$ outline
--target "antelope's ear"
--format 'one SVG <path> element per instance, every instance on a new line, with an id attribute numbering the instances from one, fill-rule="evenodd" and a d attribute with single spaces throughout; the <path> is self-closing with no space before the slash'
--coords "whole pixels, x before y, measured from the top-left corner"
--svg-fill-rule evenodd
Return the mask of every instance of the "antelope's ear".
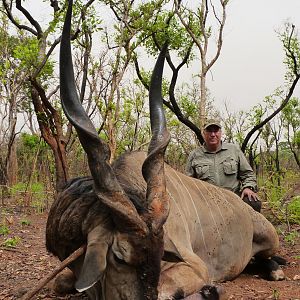
<path id="1" fill-rule="evenodd" d="M 75 284 L 75 288 L 80 292 L 84 291 L 88 289 L 94 285 L 102 276 L 106 268 L 106 259 L 108 248 L 111 243 L 112 238 L 110 233 L 105 230 L 102 226 L 98 225 L 88 235 L 88 242 L 84 260 L 82 268 L 78 279 Z"/>

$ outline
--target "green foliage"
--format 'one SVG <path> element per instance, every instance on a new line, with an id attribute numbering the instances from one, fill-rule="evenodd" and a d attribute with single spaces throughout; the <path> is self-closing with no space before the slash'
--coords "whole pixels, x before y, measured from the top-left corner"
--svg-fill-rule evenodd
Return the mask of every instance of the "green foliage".
<path id="1" fill-rule="evenodd" d="M 293 81 L 295 77 L 295 73 L 299 74 L 300 72 L 300 41 L 296 31 L 295 30 L 295 26 L 292 24 L 288 22 L 284 24 L 284 28 L 281 33 L 279 31 L 278 35 L 283 45 L 284 49 L 286 53 L 284 62 L 287 68 L 286 79 L 289 82 Z M 296 61 L 296 66 L 295 64 Z"/>
<path id="2" fill-rule="evenodd" d="M 15 59 L 13 59 L 13 50 L 19 43 L 19 37 L 9 35 L 8 28 L 8 20 L 3 17 L 0 21 L 0 34 L 1 46 L 2 46 L 0 54 L 0 79 L 3 84 L 7 84 L 6 83 L 10 74 L 12 76 L 16 75 L 18 71 L 17 67 L 20 63 Z M 1 84 L 0 87 L 1 89 Z"/>
<path id="3" fill-rule="evenodd" d="M 44 174 L 41 174 L 40 170 L 41 166 L 44 170 L 48 169 L 51 174 L 55 174 L 54 167 L 54 159 L 51 153 L 51 149 L 39 135 L 24 133 L 23 132 L 17 140 L 17 153 L 19 169 L 18 180 L 21 182 L 25 182 L 29 180 L 32 182 L 40 181 L 45 182 Z"/>
<path id="4" fill-rule="evenodd" d="M 143 1 L 129 5 L 121 1 L 105 0 L 104 2 L 110 6 L 119 16 L 120 19 L 124 18 L 126 24 L 116 23 L 114 26 L 115 31 L 113 35 L 115 45 L 125 44 L 128 50 L 129 49 L 129 40 L 130 42 L 131 49 L 136 49 L 141 43 L 145 48 L 149 55 L 156 55 L 158 51 L 158 46 L 161 47 L 167 39 L 169 43 L 169 49 L 174 50 L 179 57 L 184 57 L 192 42 L 191 38 L 181 23 L 178 18 L 170 8 L 171 0 L 159 0 Z M 193 28 L 195 36 L 198 36 L 200 26 L 195 25 L 196 23 L 194 13 L 189 14 L 190 24 Z M 167 20 L 170 20 L 169 25 L 167 25 Z"/>
<path id="5" fill-rule="evenodd" d="M 288 233 L 284 236 L 284 240 L 288 243 L 292 245 L 295 245 L 295 243 L 299 236 L 299 232 L 298 234 L 297 230 L 294 230 Z"/>
<path id="6" fill-rule="evenodd" d="M 31 221 L 25 218 L 23 218 L 20 220 L 20 224 L 23 226 L 27 226 L 31 225 Z"/>
<path id="7" fill-rule="evenodd" d="M 183 95 L 179 100 L 182 110 L 187 118 L 191 120 L 196 120 L 198 117 L 199 112 L 198 108 L 198 104 L 194 101 L 191 101 L 191 98 L 187 95 Z"/>
<path id="8" fill-rule="evenodd" d="M 41 193 L 44 191 L 44 187 L 42 183 L 34 183 L 29 186 L 31 187 L 29 187 L 27 183 L 24 183 L 20 182 L 12 186 L 11 190 L 13 195 L 15 195 L 18 193 L 22 193 L 26 192 L 30 188 L 30 191 L 34 193 Z"/>
<path id="9" fill-rule="evenodd" d="M 14 248 L 15 247 L 20 243 L 21 239 L 20 237 L 16 236 L 14 237 L 12 237 L 5 240 L 2 244 L 3 246 L 8 247 Z"/>
<path id="10" fill-rule="evenodd" d="M 92 34 L 103 30 L 102 25 L 102 21 L 101 16 L 98 15 L 96 10 L 94 6 L 89 6 L 89 7 L 86 13 L 86 16 L 83 21 L 81 25 L 81 28 L 79 36 L 74 42 L 75 47 L 81 47 L 88 48 L 89 46 L 85 36 L 85 34 L 92 35 Z M 83 7 L 85 4 L 84 5 L 82 1 L 76 1 L 73 6 L 73 15 L 72 19 L 75 20 L 79 18 L 83 12 Z M 76 24 L 76 27 L 78 22 L 74 21 L 73 20 L 73 24 Z"/>
<path id="11" fill-rule="evenodd" d="M 45 142 L 43 139 L 41 139 L 39 135 L 34 135 L 26 133 L 22 133 L 20 139 L 20 141 L 25 151 L 34 152 L 32 151 L 36 152 L 39 148 L 40 150 L 45 149 L 49 149 L 49 147 Z"/>
<path id="12" fill-rule="evenodd" d="M 298 98 L 294 97 L 290 99 L 287 105 L 283 108 L 282 113 L 284 117 L 285 121 L 293 127 L 299 127 L 300 125 L 299 115 L 300 113 L 300 102 Z"/>
<path id="13" fill-rule="evenodd" d="M 289 142 L 290 147 L 293 149 L 294 153 L 299 153 L 300 151 L 300 117 L 299 119 L 300 111 L 300 102 L 298 98 L 294 97 L 289 100 L 289 101 L 285 108 L 283 109 L 282 114 L 283 120 L 287 128 L 287 138 Z"/>
<path id="14" fill-rule="evenodd" d="M 276 300 L 280 299 L 280 292 L 276 289 L 274 289 L 272 293 L 274 295 L 272 295 L 274 300 Z"/>
<path id="15" fill-rule="evenodd" d="M 170 14 L 167 10 L 163 12 L 161 12 L 156 16 L 154 15 L 148 20 L 144 23 L 143 30 L 140 34 L 139 38 L 144 41 L 143 44 L 149 54 L 154 56 L 158 52 L 155 42 L 162 46 L 167 39 L 168 41 L 170 50 L 175 50 L 177 55 L 182 58 L 186 55 L 187 49 L 191 46 L 192 42 L 191 38 L 176 16 L 173 16 L 168 27 L 166 24 L 166 20 L 169 18 Z M 194 22 L 194 17 L 195 16 L 191 15 L 191 25 L 193 28 L 200 28 L 199 26 L 195 27 Z M 145 37 L 150 36 L 154 33 L 155 35 L 155 41 L 151 39 Z"/>
<path id="16" fill-rule="evenodd" d="M 250 125 L 253 126 L 254 126 L 260 123 L 265 113 L 265 110 L 261 104 L 257 104 L 259 105 L 255 105 L 251 110 L 248 115 L 250 121 Z"/>
<path id="17" fill-rule="evenodd" d="M 20 62 L 20 66 L 25 68 L 28 66 L 36 67 L 37 60 L 39 48 L 39 44 L 37 39 L 35 38 L 24 38 L 23 41 L 20 41 L 20 44 L 17 45 L 14 50 L 14 58 L 18 59 Z"/>
<path id="18" fill-rule="evenodd" d="M 0 224 L 0 235 L 5 235 L 9 234 L 9 227 L 8 229 L 7 225 L 3 224 Z"/>
<path id="19" fill-rule="evenodd" d="M 300 224 L 300 195 L 291 198 L 288 196 L 293 189 L 294 185 L 299 181 L 299 174 L 292 172 L 287 172 L 280 175 L 276 174 L 271 174 L 270 179 L 261 181 L 261 178 L 258 178 L 258 184 L 263 192 L 269 206 L 272 210 L 274 215 L 276 216 L 276 220 L 272 220 L 272 222 L 291 224 Z M 280 180 L 281 185 L 278 185 L 278 177 Z"/>
<path id="20" fill-rule="evenodd" d="M 300 150 L 300 131 L 296 131 L 294 136 L 292 142 L 297 148 L 298 149 Z"/>
<path id="21" fill-rule="evenodd" d="M 286 188 L 282 186 L 278 186 L 276 183 L 278 177 L 282 179 L 282 176 L 277 174 L 273 174 L 270 180 L 264 180 L 264 182 L 260 185 L 263 185 L 263 188 L 265 192 L 268 203 L 272 209 L 274 209 L 279 212 L 282 207 L 282 205 L 281 201 L 283 198 L 286 192 Z M 281 216 L 281 219 L 283 219 L 283 216 Z"/>
<path id="22" fill-rule="evenodd" d="M 293 198 L 292 197 L 290 204 L 289 202 L 287 206 L 287 210 L 289 217 L 290 224 L 291 223 L 295 223 L 300 224 L 300 195 Z"/>
<path id="23" fill-rule="evenodd" d="M 24 69 L 28 72 L 32 72 L 36 70 L 39 66 L 41 62 L 40 57 L 40 42 L 35 38 L 26 37 L 19 41 L 21 42 L 15 47 L 14 51 L 14 58 L 20 62 L 19 69 Z M 54 63 L 49 58 L 41 71 L 40 75 L 42 82 L 52 77 L 54 70 Z"/>
<path id="24" fill-rule="evenodd" d="M 24 204 L 29 202 L 30 205 L 36 209 L 37 212 L 40 213 L 45 210 L 45 201 L 43 201 L 47 198 L 45 192 L 43 183 L 38 182 L 30 184 L 20 182 L 12 186 L 11 190 L 11 194 L 20 205 L 24 205 Z"/>

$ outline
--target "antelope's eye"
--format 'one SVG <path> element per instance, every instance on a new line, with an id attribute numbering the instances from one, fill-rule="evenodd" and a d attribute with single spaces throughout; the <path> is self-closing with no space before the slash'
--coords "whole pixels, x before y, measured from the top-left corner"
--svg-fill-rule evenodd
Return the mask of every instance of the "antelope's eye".
<path id="1" fill-rule="evenodd" d="M 126 264 L 126 263 L 123 259 L 118 257 L 117 254 L 116 255 L 113 251 L 113 256 L 115 261 L 120 264 Z"/>

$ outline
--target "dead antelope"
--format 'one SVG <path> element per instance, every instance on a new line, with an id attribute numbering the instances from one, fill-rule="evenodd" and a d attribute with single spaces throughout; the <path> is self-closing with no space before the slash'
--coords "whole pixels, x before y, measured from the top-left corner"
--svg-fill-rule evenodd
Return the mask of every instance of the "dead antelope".
<path id="1" fill-rule="evenodd" d="M 62 37 L 60 53 L 60 66 L 61 100 L 65 114 L 76 129 L 81 143 L 87 155 L 92 178 L 87 177 L 71 180 L 53 204 L 49 214 L 46 232 L 46 241 L 47 249 L 62 260 L 83 244 L 87 244 L 86 253 L 69 266 L 74 275 L 74 285 L 78 291 L 86 291 L 91 299 L 111 300 L 170 299 L 181 299 L 198 292 L 197 299 L 217 299 L 219 292 L 214 286 L 216 282 L 233 279 L 242 272 L 253 256 L 268 262 L 279 246 L 278 237 L 274 228 L 262 215 L 256 212 L 231 192 L 181 174 L 164 163 L 164 155 L 169 139 L 162 103 L 161 87 L 163 67 L 167 46 L 163 47 L 154 68 L 150 87 L 149 100 L 152 136 L 147 155 L 141 152 L 135 152 L 123 155 L 111 165 L 108 162 L 110 155 L 108 147 L 100 138 L 82 106 L 76 93 L 70 43 L 70 32 L 73 1 L 69 1 Z M 276 267 L 272 279 L 282 278 L 282 271 Z"/>

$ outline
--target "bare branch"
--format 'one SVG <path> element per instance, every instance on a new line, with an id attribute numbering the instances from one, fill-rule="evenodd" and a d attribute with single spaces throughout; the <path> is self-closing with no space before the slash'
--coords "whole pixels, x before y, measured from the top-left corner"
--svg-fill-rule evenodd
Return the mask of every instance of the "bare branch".
<path id="1" fill-rule="evenodd" d="M 16 7 L 19 11 L 23 12 L 22 13 L 32 25 L 35 29 L 36 29 L 38 38 L 40 38 L 41 37 L 43 32 L 41 26 L 39 24 L 31 15 L 22 5 L 21 2 L 21 0 L 16 0 Z"/>
<path id="2" fill-rule="evenodd" d="M 50 0 L 51 4 L 51 8 L 52 6 L 54 10 L 54 12 L 58 12 L 60 9 L 58 3 L 58 1 L 56 0 Z"/>
<path id="3" fill-rule="evenodd" d="M 284 44 L 284 48 L 286 49 L 286 53 L 287 57 L 291 58 L 293 61 L 293 67 L 294 65 L 293 71 L 295 76 L 299 75 L 298 74 L 298 67 L 297 60 L 295 56 L 293 51 L 291 49 L 291 42 L 295 27 L 295 25 L 292 25 L 292 29 L 288 40 L 288 45 Z"/>
<path id="4" fill-rule="evenodd" d="M 261 128 L 266 124 L 282 110 L 288 103 L 288 102 L 292 96 L 295 88 L 299 80 L 300 76 L 298 72 L 298 63 L 294 53 L 293 52 L 290 46 L 291 46 L 291 41 L 293 34 L 295 25 L 292 25 L 292 28 L 291 33 L 289 37 L 287 45 L 284 42 L 284 48 L 286 49 L 287 53 L 286 55 L 293 60 L 293 69 L 295 77 L 290 87 L 286 96 L 279 107 L 269 116 L 259 124 L 253 127 L 247 135 L 242 145 L 241 149 L 244 153 L 245 151 L 248 143 L 250 139 L 255 132 Z"/>
<path id="5" fill-rule="evenodd" d="M 30 27 L 25 25 L 21 25 L 13 16 L 11 10 L 12 9 L 11 6 L 9 6 L 6 0 L 2 0 L 3 5 L 5 9 L 7 16 L 14 25 L 18 28 L 22 30 L 25 30 L 30 32 L 34 35 L 37 36 L 39 36 L 40 32 L 37 31 Z M 18 10 L 22 11 L 21 9 Z M 20 3 L 20 0 L 19 1 Z M 18 1 L 17 2 L 18 4 Z M 18 9 L 18 6 L 17 7 Z M 21 7 L 22 9 L 22 6 Z"/>
<path id="6" fill-rule="evenodd" d="M 208 64 L 206 72 L 210 69 L 220 56 L 221 50 L 223 43 L 223 32 L 225 24 L 226 18 L 226 7 L 224 6 L 222 6 L 222 19 L 221 21 L 216 17 L 220 24 L 219 33 L 217 43 L 217 51 L 215 55 Z"/>
<path id="7" fill-rule="evenodd" d="M 222 23 L 218 16 L 216 12 L 215 7 L 212 2 L 211 0 L 210 1 L 210 3 L 212 7 L 214 16 L 215 16 L 215 18 L 221 26 Z"/>
<path id="8" fill-rule="evenodd" d="M 259 124 L 253 127 L 247 135 L 241 147 L 241 149 L 244 153 L 245 152 L 247 145 L 250 139 L 255 132 L 261 128 L 267 123 L 281 111 L 287 104 L 293 94 L 295 88 L 297 84 L 300 77 L 300 75 L 299 75 L 295 77 L 295 78 L 289 89 L 288 93 L 285 98 L 281 105 L 269 116 Z"/>
<path id="9" fill-rule="evenodd" d="M 62 261 L 58 267 L 54 269 L 51 273 L 41 280 L 39 282 L 37 286 L 27 293 L 25 295 L 22 299 L 23 300 L 28 300 L 32 298 L 35 295 L 49 282 L 67 266 L 78 258 L 85 253 L 86 249 L 86 245 L 83 245 L 75 251 L 68 257 L 63 261 Z"/>
<path id="10" fill-rule="evenodd" d="M 178 16 L 181 22 L 197 46 L 199 48 L 200 52 L 203 51 L 202 46 L 200 42 L 190 28 L 183 18 L 179 10 L 179 5 L 177 0 L 175 0 L 175 12 Z"/>

